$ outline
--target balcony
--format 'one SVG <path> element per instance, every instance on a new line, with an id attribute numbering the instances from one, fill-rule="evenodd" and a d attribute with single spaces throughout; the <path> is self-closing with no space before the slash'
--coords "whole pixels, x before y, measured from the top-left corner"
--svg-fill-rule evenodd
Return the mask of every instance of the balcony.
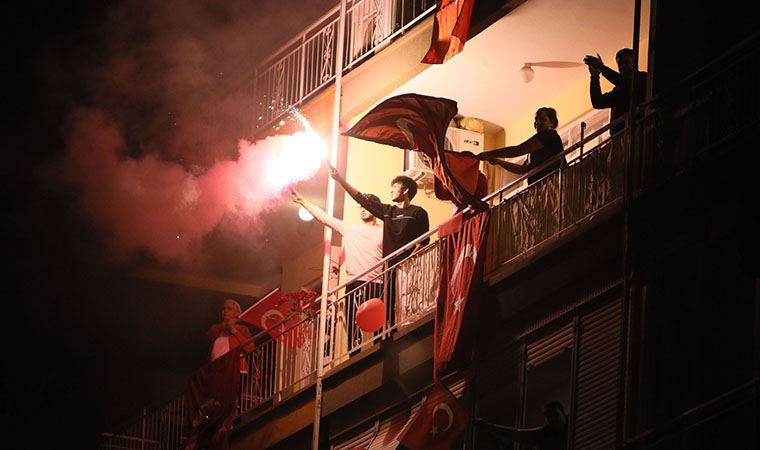
<path id="1" fill-rule="evenodd" d="M 254 82 L 256 129 L 260 130 L 272 124 L 291 108 L 303 104 L 330 84 L 335 78 L 335 64 L 340 6 L 336 6 L 297 36 L 290 40 L 256 68 Z M 349 72 L 432 13 L 437 3 L 433 0 L 357 0 L 348 4 L 346 13 L 345 42 L 342 58 L 343 73 Z"/>
<path id="2" fill-rule="evenodd" d="M 584 144 L 608 130 L 607 126 L 567 149 L 557 158 L 564 162 L 559 169 L 523 190 L 507 194 L 524 179 L 543 168 L 539 167 L 489 196 L 491 221 L 486 264 L 486 279 L 494 284 L 625 209 L 627 204 L 644 198 L 664 184 L 733 150 L 738 142 L 743 142 L 757 130 L 760 120 L 755 101 L 760 96 L 750 68 L 760 53 L 760 45 L 756 39 L 699 72 L 685 82 L 680 89 L 652 100 L 641 108 L 642 115 L 633 126 L 592 148 L 583 148 Z M 246 356 L 247 374 L 242 375 L 238 416 L 263 415 L 314 385 L 319 351 L 323 352 L 325 377 L 331 377 L 353 364 L 352 353 L 370 351 L 395 331 L 413 330 L 431 321 L 436 299 L 441 252 L 439 240 L 434 240 L 422 250 L 394 265 L 382 262 L 382 274 L 374 281 L 381 294 L 367 294 L 387 298 L 391 288 L 396 290 L 395 320 L 386 323 L 377 336 L 365 336 L 360 342 L 347 339 L 346 302 L 361 302 L 367 283 L 348 290 L 345 284 L 328 292 L 327 325 L 323 349 L 318 346 L 319 313 L 303 313 L 299 321 L 274 340 L 265 330 L 256 337 L 256 349 Z M 141 419 L 117 433 L 105 435 L 101 449 L 182 449 L 189 432 L 185 396 L 180 396 L 154 409 L 145 410 Z M 290 97 L 293 102 L 301 101 L 318 88 L 315 82 L 303 84 L 304 77 L 299 77 L 299 97 Z M 315 34 L 304 33 L 295 53 L 303 60 L 307 42 L 318 39 Z M 642 445 L 642 437 L 629 448 L 660 448 L 661 443 Z M 435 229 L 419 239 L 437 236 Z M 280 104 L 267 119 L 275 118 Z M 388 281 L 398 279 L 397 287 Z M 568 155 L 578 154 L 568 162 Z"/>

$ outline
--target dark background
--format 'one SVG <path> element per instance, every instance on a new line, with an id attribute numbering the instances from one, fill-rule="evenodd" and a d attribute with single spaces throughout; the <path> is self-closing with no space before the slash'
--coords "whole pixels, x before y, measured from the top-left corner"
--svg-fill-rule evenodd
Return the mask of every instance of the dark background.
<path id="1" fill-rule="evenodd" d="M 128 157 L 155 151 L 160 158 L 202 171 L 218 160 L 233 157 L 237 138 L 252 138 L 251 87 L 253 69 L 257 62 L 337 3 L 331 0 L 183 1 L 81 1 L 67 2 L 27 2 L 4 8 L 6 50 L 4 54 L 4 161 L 2 165 L 4 242 L 4 343 L 7 350 L 2 378 L 1 420 L 6 430 L 2 448 L 95 449 L 101 431 L 117 431 L 121 423 L 135 419 L 143 406 L 172 397 L 183 389 L 187 375 L 203 363 L 208 353 L 204 332 L 216 318 L 225 293 L 151 282 L 128 275 L 153 260 L 149 254 L 134 254 L 115 263 L 108 255 L 107 237 L 81 213 L 78 191 L 63 181 L 61 175 L 72 111 L 81 107 L 97 107 L 115 116 L 130 137 Z M 128 90 L 110 82 L 115 61 L 128 56 L 139 69 Z M 212 276 L 231 270 L 224 260 L 211 258 L 209 264 L 193 270 Z M 222 242 L 219 251 L 248 257 L 236 243 Z M 202 136 L 192 134 L 199 123 L 219 118 Z M 168 110 L 178 117 L 179 126 L 169 127 L 164 121 Z M 236 295 L 245 308 L 255 299 Z M 242 279 L 251 274 L 242 270 L 232 278 Z M 176 53 L 189 46 L 188 55 Z"/>

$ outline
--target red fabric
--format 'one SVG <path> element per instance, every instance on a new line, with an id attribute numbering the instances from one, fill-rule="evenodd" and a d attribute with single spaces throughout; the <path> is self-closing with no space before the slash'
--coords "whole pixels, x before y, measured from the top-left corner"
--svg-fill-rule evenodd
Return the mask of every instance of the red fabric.
<path id="1" fill-rule="evenodd" d="M 314 301 L 316 294 L 312 292 L 302 291 L 285 294 L 276 289 L 241 314 L 240 319 L 253 325 L 262 330 L 266 330 L 270 335 L 279 342 L 289 347 L 300 347 L 305 340 L 311 338 L 311 329 L 308 323 L 304 322 L 306 309 L 315 306 Z"/>
<path id="2" fill-rule="evenodd" d="M 434 376 L 437 377 L 451 358 L 455 350 L 466 305 L 471 302 L 474 289 L 481 280 L 489 216 L 488 212 L 482 212 L 464 221 L 460 212 L 439 228 L 439 234 L 443 241 L 443 259 L 437 303 L 434 337 Z"/>
<path id="3" fill-rule="evenodd" d="M 487 195 L 487 178 L 479 169 L 480 161 L 470 152 L 456 152 L 446 151 L 445 155 L 449 177 L 444 176 L 442 164 L 436 165 L 434 169 L 434 191 L 437 199 L 453 201 L 458 208 L 464 209 L 466 201 L 466 197 L 471 196 L 479 200 Z M 472 206 L 484 206 L 478 204 Z"/>
<path id="4" fill-rule="evenodd" d="M 436 382 L 427 397 L 422 406 L 399 442 L 410 450 L 450 450 L 454 445 L 457 439 L 470 421 L 469 415 L 445 386 L 440 383 Z"/>
<path id="5" fill-rule="evenodd" d="M 475 0 L 438 0 L 438 2 L 430 48 L 421 62 L 429 64 L 441 64 L 463 50 L 464 44 L 467 39 Z"/>
<path id="6" fill-rule="evenodd" d="M 457 104 L 453 100 L 409 93 L 389 98 L 379 104 L 363 117 L 350 129 L 344 135 L 404 149 L 420 151 L 424 153 L 434 171 L 435 176 L 452 195 L 452 201 L 458 205 L 472 205 L 478 210 L 484 209 L 485 204 L 472 195 L 477 184 L 477 169 L 468 172 L 472 178 L 472 191 L 462 186 L 458 179 L 461 174 L 452 175 L 449 169 L 448 159 L 454 160 L 457 167 L 461 164 L 472 166 L 475 160 L 472 155 L 460 157 L 458 153 L 448 151 L 445 160 L 439 157 L 444 153 L 445 134 L 451 120 L 457 112 Z"/>
<path id="7" fill-rule="evenodd" d="M 235 327 L 236 332 L 229 335 L 229 346 L 231 351 L 239 347 L 252 336 L 247 326 L 236 324 Z M 223 323 L 218 323 L 211 326 L 207 333 L 213 347 L 214 342 L 226 329 L 226 325 Z M 244 372 L 248 371 L 244 354 L 241 354 L 240 367 L 240 371 Z M 244 349 L 247 354 L 254 350 L 254 344 L 252 342 L 245 344 Z"/>
<path id="8" fill-rule="evenodd" d="M 235 412 L 235 405 L 240 385 L 239 362 L 240 356 L 239 348 L 211 362 L 198 370 L 190 377 L 188 397 L 190 421 L 195 433 L 188 439 L 185 450 L 194 450 L 204 448 L 210 450 L 227 450 L 229 446 L 229 436 L 232 429 Z"/>

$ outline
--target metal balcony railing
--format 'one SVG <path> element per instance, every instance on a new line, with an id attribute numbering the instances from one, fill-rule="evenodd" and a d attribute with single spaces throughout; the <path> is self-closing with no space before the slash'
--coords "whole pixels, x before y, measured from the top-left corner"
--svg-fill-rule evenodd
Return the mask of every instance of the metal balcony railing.
<path id="1" fill-rule="evenodd" d="M 306 100 L 327 86 L 335 77 L 335 64 L 340 6 L 335 7 L 271 55 L 256 68 L 254 76 L 254 89 L 256 129 L 262 129 L 272 124 L 292 107 L 301 105 Z M 347 73 L 435 10 L 435 0 L 348 0 L 346 9 L 345 42 L 343 57 L 343 72 Z"/>
<path id="2" fill-rule="evenodd" d="M 760 113 L 756 107 L 760 91 L 754 82 L 751 62 L 757 59 L 760 39 L 756 39 L 748 48 L 718 65 L 718 69 L 696 80 L 687 80 L 687 94 L 664 96 L 645 105 L 647 112 L 636 124 L 632 141 L 628 129 L 569 161 L 564 158 L 609 129 L 603 128 L 486 198 L 491 204 L 491 223 L 485 271 L 492 273 L 554 243 L 563 242 L 586 225 L 593 225 L 620 204 L 627 182 L 637 194 L 653 189 L 696 164 L 720 153 L 726 143 L 749 135 L 760 126 Z M 420 323 L 435 307 L 441 258 L 440 241 L 436 240 L 400 262 L 389 264 L 395 257 L 437 233 L 436 228 L 379 262 L 381 273 L 373 278 L 362 274 L 329 292 L 323 355 L 327 376 L 356 352 L 370 347 L 400 327 Z M 246 357 L 248 373 L 242 375 L 239 399 L 239 415 L 254 409 L 274 406 L 311 385 L 316 375 L 319 313 L 310 308 L 302 314 L 298 323 L 283 329 L 283 324 L 276 325 L 276 339 L 263 332 L 256 337 L 256 348 Z M 185 396 L 181 396 L 157 408 L 144 412 L 140 420 L 116 434 L 104 434 L 101 449 L 182 449 L 189 431 Z M 385 299 L 388 306 L 388 319 L 376 335 L 360 334 L 346 318 L 365 300 L 374 297 Z M 511 188 L 558 160 L 563 161 L 560 168 L 519 192 L 507 195 Z M 631 155 L 630 171 L 624 171 L 627 155 Z M 627 152 L 630 141 L 638 143 L 633 151 Z M 634 448 L 665 448 L 658 442 L 654 446 Z"/>

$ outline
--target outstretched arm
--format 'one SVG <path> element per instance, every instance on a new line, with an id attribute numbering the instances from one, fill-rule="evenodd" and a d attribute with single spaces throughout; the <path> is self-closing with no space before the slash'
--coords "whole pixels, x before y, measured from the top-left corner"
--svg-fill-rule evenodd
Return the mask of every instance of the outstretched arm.
<path id="1" fill-rule="evenodd" d="M 356 199 L 360 192 L 356 189 L 345 180 L 335 168 L 328 164 L 328 172 L 333 179 L 344 188 L 347 193 L 353 198 Z"/>
<path id="2" fill-rule="evenodd" d="M 384 204 L 375 202 L 368 199 L 360 192 L 348 183 L 338 172 L 335 168 L 328 164 L 328 172 L 333 179 L 341 185 L 352 198 L 375 216 L 381 220 L 383 220 L 384 214 Z"/>
<path id="3" fill-rule="evenodd" d="M 472 421 L 477 425 L 482 425 L 488 427 L 492 434 L 507 439 L 507 440 L 531 446 L 535 446 L 539 443 L 542 427 L 526 429 L 522 429 L 494 424 L 479 418 Z"/>
<path id="4" fill-rule="evenodd" d="M 299 193 L 293 189 L 291 189 L 290 194 L 291 200 L 295 203 L 303 207 L 314 216 L 317 221 L 337 231 L 342 234 L 341 221 L 329 215 L 323 210 L 305 198 Z"/>
<path id="5" fill-rule="evenodd" d="M 515 146 L 509 146 L 501 148 L 480 153 L 481 154 L 476 155 L 479 160 L 485 160 L 491 162 L 493 162 L 495 158 L 514 157 L 525 155 L 539 150 L 543 148 L 543 144 L 536 134 L 522 143 Z"/>
<path id="6" fill-rule="evenodd" d="M 528 169 L 526 165 L 524 165 L 513 163 L 499 159 L 495 159 L 487 161 L 492 164 L 498 165 L 510 172 L 521 174 L 527 173 Z"/>

